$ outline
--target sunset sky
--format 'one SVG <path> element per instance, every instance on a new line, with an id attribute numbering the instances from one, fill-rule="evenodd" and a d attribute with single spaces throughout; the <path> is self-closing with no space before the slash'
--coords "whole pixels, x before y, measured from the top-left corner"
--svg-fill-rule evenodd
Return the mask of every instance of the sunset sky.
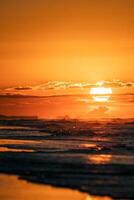
<path id="1" fill-rule="evenodd" d="M 92 0 L 94 1 L 86 0 L 23 0 L 0 0 L 0 19 L 1 23 L 0 38 L 0 61 L 1 71 L 0 86 L 2 87 L 33 84 L 40 83 L 44 81 L 51 81 L 55 80 L 62 81 L 84 81 L 92 83 L 101 80 L 111 80 L 116 79 L 124 81 L 133 81 L 134 67 L 134 60 L 133 56 L 134 52 L 134 28 L 133 24 L 134 12 L 134 0 Z"/>
<path id="2" fill-rule="evenodd" d="M 87 97 L 68 100 L 64 98 L 60 102 L 58 98 L 54 101 L 48 100 L 44 101 L 45 106 L 49 110 L 49 114 L 55 114 L 55 116 L 67 114 L 72 105 L 71 114 L 76 112 L 77 116 L 81 115 L 83 110 L 92 112 L 88 116 L 102 113 L 104 117 L 106 111 L 111 112 L 111 116 L 116 116 L 133 117 L 131 110 L 133 104 L 134 88 L 134 28 L 133 24 L 134 18 L 134 0 L 22 0 L 0 0 L 0 21 L 1 25 L 0 32 L 0 76 L 0 95 L 8 96 L 13 95 L 26 95 L 47 96 L 72 94 L 70 95 L 83 94 L 89 95 L 89 100 Z M 30 114 L 31 110 L 42 116 L 48 116 L 48 112 L 44 113 L 41 106 L 36 101 L 37 107 L 33 110 L 33 106 L 26 101 L 22 100 L 20 104 L 15 99 L 13 104 L 11 99 L 6 100 L 1 99 L 1 104 L 0 109 L 3 114 L 15 114 L 19 113 L 26 114 Z M 109 87 L 112 91 L 111 97 L 104 97 L 107 101 L 109 98 L 109 106 L 107 109 L 107 102 L 103 105 L 97 105 L 97 102 L 93 102 L 90 90 L 93 87 L 97 87 L 100 80 L 104 87 Z M 127 95 L 115 97 L 117 94 L 125 94 Z M 31 106 L 28 112 L 27 104 Z M 49 109 L 51 105 L 51 112 Z"/>
<path id="3" fill-rule="evenodd" d="M 109 200 L 120 199 L 125 200 L 134 199 L 134 77 L 134 0 L 0 0 L 0 194 L 0 200 L 25 200 L 29 200 L 32 193 L 31 200 L 38 199 L 42 200 L 41 195 L 44 190 L 44 200 L 79 200 L 77 190 L 82 192 L 81 200 Z M 68 194 L 66 197 L 67 190 L 63 196 L 60 187 L 70 188 L 75 195 Z M 34 189 L 35 183 L 40 184 L 42 188 L 39 192 Z M 10 184 L 10 173 L 15 175 L 11 181 L 16 184 Z M 7 173 L 3 178 L 1 173 Z M 31 185 L 29 188 L 27 182 Z"/>

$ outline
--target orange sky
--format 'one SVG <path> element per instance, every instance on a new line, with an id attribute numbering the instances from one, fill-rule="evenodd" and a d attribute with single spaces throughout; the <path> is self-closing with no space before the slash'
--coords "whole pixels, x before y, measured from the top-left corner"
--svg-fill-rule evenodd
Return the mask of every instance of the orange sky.
<path id="1" fill-rule="evenodd" d="M 133 81 L 134 67 L 134 61 L 133 57 L 134 51 L 134 30 L 133 26 L 134 10 L 134 0 L 95 0 L 91 1 L 87 0 L 37 0 L 25 0 L 21 1 L 15 0 L 0 0 L 0 21 L 1 25 L 0 36 L 0 62 L 1 70 L 0 87 L 4 87 L 16 85 L 24 85 L 40 83 L 42 81 L 56 80 L 63 81 L 84 81 L 93 82 L 101 80 L 108 80 L 118 79 L 126 81 Z"/>

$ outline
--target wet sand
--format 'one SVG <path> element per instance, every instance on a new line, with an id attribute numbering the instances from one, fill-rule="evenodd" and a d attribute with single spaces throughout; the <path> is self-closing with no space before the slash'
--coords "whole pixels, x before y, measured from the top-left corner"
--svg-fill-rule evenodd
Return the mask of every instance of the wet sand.
<path id="1" fill-rule="evenodd" d="M 11 176 L 3 174 L 0 174 L 0 199 L 3 200 L 44 200 L 69 200 L 113 200 L 109 197 L 104 197 L 92 196 L 85 193 L 82 193 L 76 190 L 66 189 L 62 189 L 54 187 L 52 187 L 48 185 L 42 185 L 30 183 L 23 180 L 18 179 L 17 176 Z"/>

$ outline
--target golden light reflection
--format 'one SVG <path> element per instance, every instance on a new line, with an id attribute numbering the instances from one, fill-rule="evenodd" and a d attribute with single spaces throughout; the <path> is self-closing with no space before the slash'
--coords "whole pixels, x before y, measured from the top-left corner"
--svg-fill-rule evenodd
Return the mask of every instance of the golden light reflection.
<path id="1" fill-rule="evenodd" d="M 110 97 L 111 96 L 93 96 L 93 100 L 96 102 L 108 102 L 108 101 Z"/>
<path id="2" fill-rule="evenodd" d="M 28 149 L 18 149 L 5 147 L 0 147 L 0 152 L 34 152 L 34 150 Z"/>
<path id="3" fill-rule="evenodd" d="M 113 200 L 109 197 L 102 197 L 89 195 L 85 193 L 82 193 L 76 190 L 66 189 L 62 189 L 53 187 L 46 185 L 41 185 L 29 183 L 23 180 L 19 180 L 16 176 L 0 175 L 0 199 L 4 199 L 9 200 L 7 199 L 20 200 L 28 199 L 31 200 L 39 200 L 43 199 L 48 200 L 60 200 L 64 199 L 65 200 Z"/>
<path id="4" fill-rule="evenodd" d="M 40 141 L 30 140 L 19 140 L 15 139 L 17 140 L 13 139 L 0 139 L 0 145 L 14 144 L 33 144 L 38 143 L 36 144 L 41 143 Z"/>
<path id="5" fill-rule="evenodd" d="M 86 196 L 88 197 L 84 200 L 112 200 L 112 198 L 106 196 L 104 197 L 96 197 L 98 196 L 94 197 Z"/>
<path id="6" fill-rule="evenodd" d="M 87 148 L 96 148 L 98 146 L 96 144 L 90 143 L 88 144 L 81 144 L 80 147 Z"/>
<path id="7" fill-rule="evenodd" d="M 88 156 L 88 161 L 89 161 L 94 164 L 106 164 L 110 162 L 112 158 L 112 155 L 100 154 L 102 155 L 92 155 Z"/>
<path id="8" fill-rule="evenodd" d="M 0 139 L 0 152 L 10 152 L 8 151 L 13 152 L 34 152 L 34 150 L 30 149 L 13 148 L 7 147 L 5 146 L 8 145 L 16 145 L 27 144 L 25 145 L 36 144 L 41 143 L 40 141 L 30 140 L 19 140 L 15 139 L 17 140 L 13 139 Z"/>

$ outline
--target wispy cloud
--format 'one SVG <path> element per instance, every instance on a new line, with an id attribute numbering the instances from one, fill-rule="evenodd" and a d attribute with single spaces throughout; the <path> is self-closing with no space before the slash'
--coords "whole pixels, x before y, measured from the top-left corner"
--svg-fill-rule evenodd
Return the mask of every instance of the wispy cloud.
<path id="1" fill-rule="evenodd" d="M 75 89 L 79 88 L 77 89 L 84 88 L 90 88 L 91 86 L 95 86 L 95 84 L 92 84 L 84 82 L 80 83 L 80 82 L 75 83 L 73 82 L 67 82 L 57 81 L 53 81 L 51 82 L 47 82 L 43 84 L 35 86 L 34 88 L 33 86 L 33 89 L 44 90 L 50 90 L 54 89 L 52 90 L 68 89 Z"/>
<path id="2" fill-rule="evenodd" d="M 94 86 L 97 84 L 94 84 L 83 82 L 82 83 L 78 82 L 77 83 L 71 82 L 56 81 L 52 81 L 50 82 L 45 82 L 45 83 L 33 86 L 21 86 L 6 88 L 2 90 L 5 91 L 18 91 L 33 90 L 59 90 L 74 89 L 80 89 L 89 88 Z"/>
<path id="3" fill-rule="evenodd" d="M 116 88 L 123 87 L 134 87 L 134 82 L 123 82 L 119 80 L 114 80 L 112 81 L 105 81 L 103 82 L 103 86 L 108 87 Z"/>
<path id="4" fill-rule="evenodd" d="M 21 87 L 23 86 L 16 87 L 13 89 L 18 90 L 31 90 L 29 89 L 34 90 L 53 90 L 68 89 L 72 89 L 79 88 L 77 89 L 84 88 L 82 89 L 86 88 L 89 88 L 98 86 L 98 83 L 94 83 L 93 85 L 93 83 L 81 82 L 69 82 L 57 81 L 53 81 L 51 82 L 47 82 L 39 85 L 33 86 Z M 134 87 L 134 82 L 123 82 L 118 80 L 115 80 L 111 81 L 102 81 L 102 86 L 107 87 L 117 88 L 120 87 Z"/>
<path id="5" fill-rule="evenodd" d="M 115 88 L 134 88 L 134 82 L 123 82 L 119 80 L 114 80 L 110 81 L 102 81 L 97 83 L 79 82 L 55 81 L 51 81 L 36 85 L 32 86 L 20 86 L 12 87 L 8 88 L 0 89 L 0 93 L 3 94 L 7 94 L 5 93 L 12 94 L 18 94 L 18 92 L 21 92 L 23 94 L 28 94 L 33 92 L 35 93 L 40 91 L 40 92 L 53 91 L 60 91 L 73 90 L 82 91 L 90 89 L 92 87 L 96 87 L 102 85 L 100 86 Z"/>

